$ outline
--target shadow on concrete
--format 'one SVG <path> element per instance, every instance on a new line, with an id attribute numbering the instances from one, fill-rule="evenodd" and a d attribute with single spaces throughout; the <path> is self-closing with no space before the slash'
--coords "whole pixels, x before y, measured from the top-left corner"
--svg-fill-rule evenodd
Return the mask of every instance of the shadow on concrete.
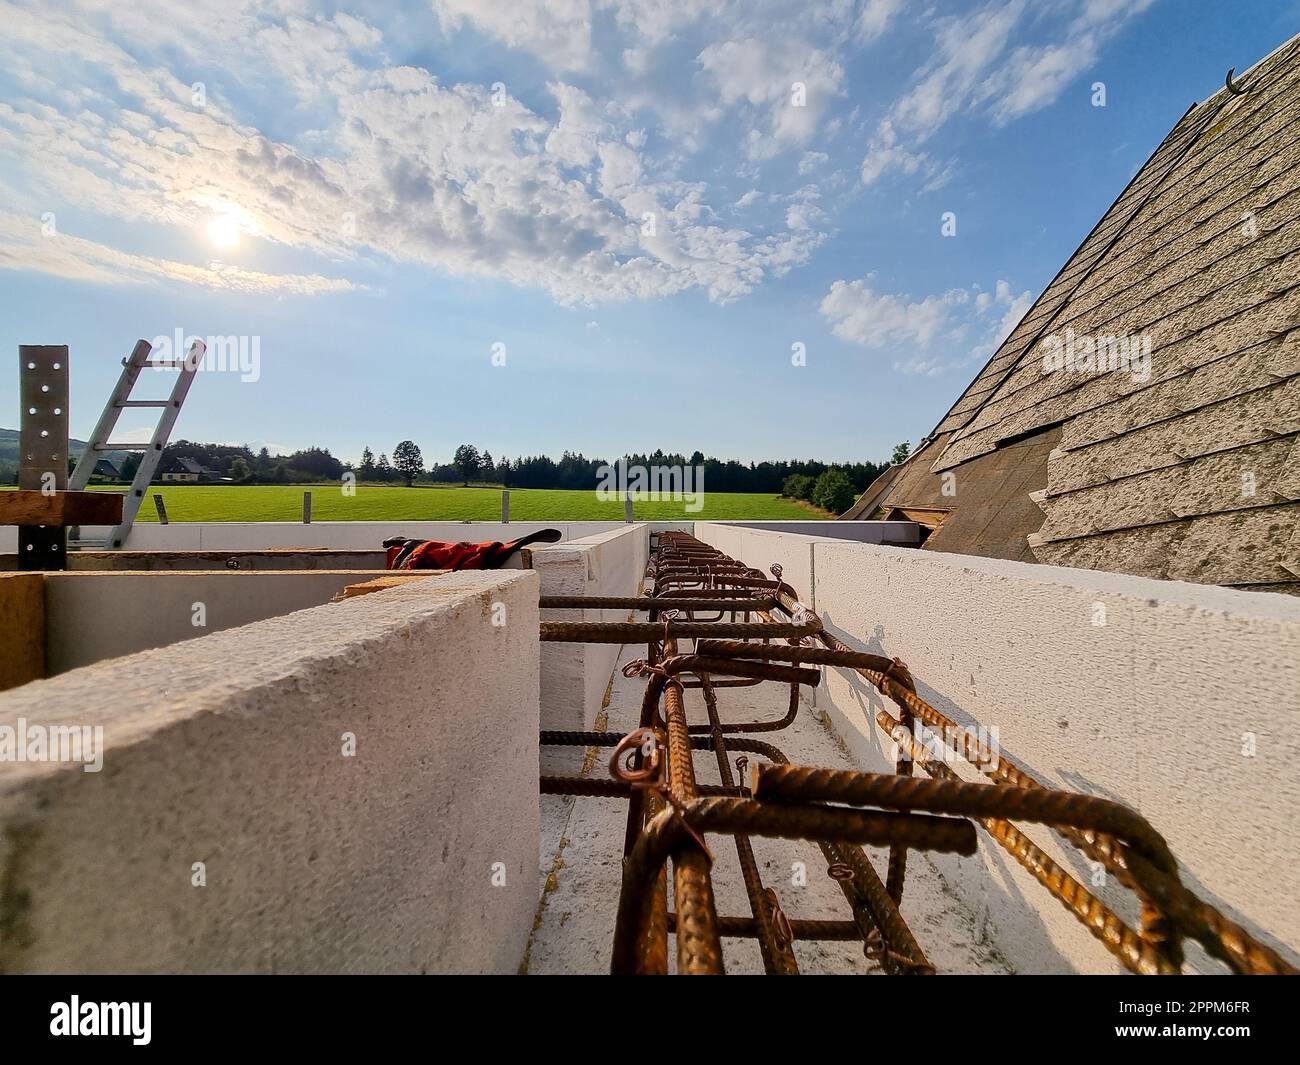
<path id="1" fill-rule="evenodd" d="M 929 861 L 953 892 L 968 907 L 976 921 L 991 924 L 995 946 L 1017 968 L 1028 971 L 1024 960 L 1036 957 L 1058 957 L 1063 965 L 1056 971 L 1075 972 L 1074 967 L 1062 956 L 1040 911 L 1060 904 L 1037 883 L 1032 897 L 1021 892 L 1016 876 L 1033 877 L 984 831 L 980 832 L 982 857 L 959 858 L 949 855 Z M 876 721 L 876 711 L 883 708 L 896 718 L 899 708 L 856 672 L 841 671 L 839 675 L 847 680 L 857 710 L 862 714 L 861 726 L 880 765 L 867 771 L 891 771 L 893 743 Z M 977 731 L 982 723 L 949 697 L 926 683 L 923 677 L 914 677 L 917 694 L 961 727 Z M 886 642 L 886 627 L 877 624 L 868 642 L 837 626 L 827 612 L 820 616 L 825 629 L 853 651 L 891 657 Z M 1014 932 L 1000 928 L 999 915 L 1014 916 Z M 1009 758 L 1019 768 L 1033 777 L 1033 771 Z M 987 861 L 999 874 L 975 864 Z M 1106 949 L 1098 944 L 1097 950 L 1104 955 Z"/>

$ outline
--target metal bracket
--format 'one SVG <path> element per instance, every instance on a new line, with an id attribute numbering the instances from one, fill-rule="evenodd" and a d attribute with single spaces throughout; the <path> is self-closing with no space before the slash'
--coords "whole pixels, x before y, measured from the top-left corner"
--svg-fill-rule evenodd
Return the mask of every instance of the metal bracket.
<path id="1" fill-rule="evenodd" d="M 66 491 L 68 480 L 68 347 L 64 345 L 19 345 L 21 403 L 19 469 L 19 489 L 49 493 Z M 19 569 L 61 570 L 66 568 L 66 529 L 61 526 L 19 526 Z"/>

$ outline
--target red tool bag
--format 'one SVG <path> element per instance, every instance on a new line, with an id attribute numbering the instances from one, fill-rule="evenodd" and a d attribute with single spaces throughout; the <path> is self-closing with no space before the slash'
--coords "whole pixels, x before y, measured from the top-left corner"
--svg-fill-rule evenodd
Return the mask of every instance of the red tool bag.
<path id="1" fill-rule="evenodd" d="M 555 543 L 562 538 L 561 531 L 553 529 L 544 529 L 506 543 L 495 541 L 478 543 L 466 542 L 455 543 L 431 540 L 421 540 L 403 537 L 391 537 L 382 542 L 387 551 L 387 569 L 446 569 L 451 570 L 500 568 L 517 550 L 536 542 Z"/>

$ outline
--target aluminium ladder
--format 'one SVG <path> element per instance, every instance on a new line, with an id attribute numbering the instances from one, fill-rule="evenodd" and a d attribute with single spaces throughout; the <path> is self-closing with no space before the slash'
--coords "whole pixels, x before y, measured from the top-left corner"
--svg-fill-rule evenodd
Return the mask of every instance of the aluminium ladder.
<path id="1" fill-rule="evenodd" d="M 111 529 L 107 538 L 84 539 L 79 536 L 69 541 L 69 546 L 81 548 L 122 548 L 155 473 L 183 403 L 206 350 L 204 341 L 196 339 L 183 359 L 150 359 L 151 345 L 143 339 L 138 341 L 129 357 L 122 359 L 122 373 L 68 482 L 69 491 L 84 490 L 97 463 L 104 453 L 115 451 L 140 451 L 141 457 L 131 485 L 125 497 L 121 523 Z M 111 442 L 110 438 L 122 410 L 128 408 L 157 408 L 161 412 L 150 440 L 146 443 Z M 130 394 L 142 370 L 146 367 L 179 371 L 170 395 L 166 400 L 131 400 Z"/>

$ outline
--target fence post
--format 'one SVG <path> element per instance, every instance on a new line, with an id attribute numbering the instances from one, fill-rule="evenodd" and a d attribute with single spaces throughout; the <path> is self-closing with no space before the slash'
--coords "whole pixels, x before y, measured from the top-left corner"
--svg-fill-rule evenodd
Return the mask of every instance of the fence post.
<path id="1" fill-rule="evenodd" d="M 160 525 L 166 525 L 169 523 L 163 497 L 160 493 L 155 493 L 153 497 Z"/>
<path id="2" fill-rule="evenodd" d="M 633 523 L 633 501 L 630 493 L 625 497 L 624 504 L 625 523 Z"/>
<path id="3" fill-rule="evenodd" d="M 311 524 L 311 509 L 312 493 L 309 491 L 304 491 L 303 496 L 303 524 Z"/>
<path id="4" fill-rule="evenodd" d="M 503 490 L 501 494 L 501 520 L 503 524 L 508 524 L 510 520 L 509 516 L 510 504 L 510 494 L 508 490 Z"/>

